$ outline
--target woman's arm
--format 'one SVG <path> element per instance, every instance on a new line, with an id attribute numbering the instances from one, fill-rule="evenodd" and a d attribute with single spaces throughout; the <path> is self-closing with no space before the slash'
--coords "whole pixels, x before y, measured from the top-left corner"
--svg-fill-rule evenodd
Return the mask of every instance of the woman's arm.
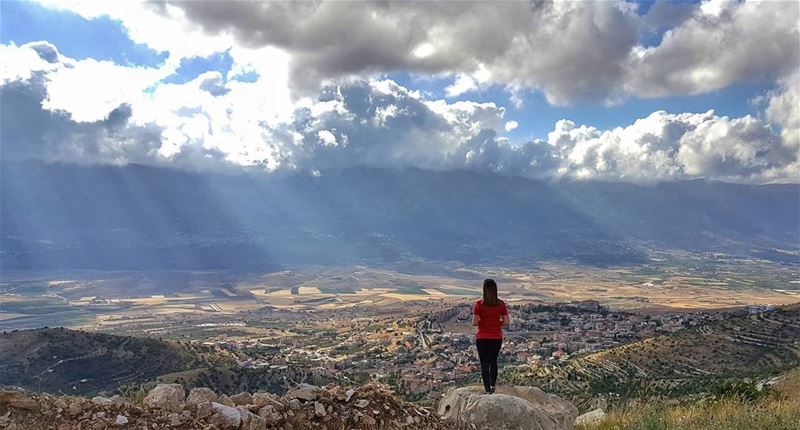
<path id="1" fill-rule="evenodd" d="M 473 315 L 472 325 L 474 326 L 478 326 L 480 321 L 480 316 L 476 315 Z"/>
<path id="2" fill-rule="evenodd" d="M 510 318 L 508 314 L 506 314 L 500 316 L 501 324 L 503 326 L 508 326 L 510 322 Z"/>

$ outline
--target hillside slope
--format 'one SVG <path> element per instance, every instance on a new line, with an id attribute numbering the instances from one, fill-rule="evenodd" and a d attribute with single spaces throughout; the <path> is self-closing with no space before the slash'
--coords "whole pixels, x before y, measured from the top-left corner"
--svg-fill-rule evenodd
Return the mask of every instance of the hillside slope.
<path id="1" fill-rule="evenodd" d="M 0 385 L 13 385 L 37 391 L 74 394 L 92 394 L 100 391 L 116 389 L 119 385 L 148 381 L 164 374 L 213 365 L 233 365 L 236 361 L 227 353 L 218 349 L 183 343 L 161 341 L 157 339 L 120 336 L 56 328 L 5 332 L 0 337 Z"/>
<path id="2" fill-rule="evenodd" d="M 724 396 L 708 401 L 685 404 L 679 404 L 660 402 L 650 402 L 646 404 L 632 405 L 613 411 L 602 418 L 576 427 L 579 430 L 638 430 L 654 427 L 655 422 L 659 430 L 742 430 L 759 429 L 782 430 L 800 430 L 800 368 L 775 378 L 779 381 L 770 389 L 759 392 L 753 399 L 746 396 Z"/>
<path id="3" fill-rule="evenodd" d="M 727 319 L 710 324 L 680 331 L 584 356 L 577 356 L 564 363 L 543 365 L 513 375 L 512 379 L 517 383 L 530 383 L 573 400 L 579 407 L 584 406 L 595 396 L 617 395 L 622 398 L 675 397 L 722 391 L 745 378 L 759 378 L 778 373 L 800 365 L 800 303 L 765 313 L 751 315 L 741 312 Z"/>

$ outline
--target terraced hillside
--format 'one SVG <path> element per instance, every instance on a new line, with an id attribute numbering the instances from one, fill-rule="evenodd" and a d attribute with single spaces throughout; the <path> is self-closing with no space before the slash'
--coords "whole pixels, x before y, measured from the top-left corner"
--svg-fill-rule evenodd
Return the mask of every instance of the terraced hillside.
<path id="1" fill-rule="evenodd" d="M 748 378 L 753 380 L 800 366 L 800 303 L 771 312 L 749 315 L 743 312 L 734 314 L 728 319 L 592 354 L 573 358 L 564 363 L 542 365 L 514 373 L 511 378 L 516 383 L 530 383 L 571 399 L 578 405 L 587 405 L 596 395 L 615 398 L 680 397 L 726 390 Z"/>
<path id="2" fill-rule="evenodd" d="M 121 385 L 148 381 L 164 374 L 214 365 L 235 365 L 235 360 L 227 353 L 218 349 L 183 343 L 162 341 L 157 339 L 110 335 L 57 328 L 53 329 L 42 329 L 5 332 L 0 336 L 0 385 L 14 385 L 37 391 L 73 394 L 91 394 L 105 390 L 112 390 Z"/>

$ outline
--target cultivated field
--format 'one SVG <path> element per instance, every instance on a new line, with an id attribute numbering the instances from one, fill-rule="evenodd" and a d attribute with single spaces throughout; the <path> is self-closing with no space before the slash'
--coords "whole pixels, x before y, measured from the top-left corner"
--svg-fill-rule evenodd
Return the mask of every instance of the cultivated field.
<path id="1" fill-rule="evenodd" d="M 466 267 L 458 264 L 406 263 L 401 267 L 307 267 L 262 274 L 243 274 L 223 272 L 175 272 L 153 273 L 128 272 L 4 273 L 0 291 L 0 329 L 58 326 L 87 328 L 154 321 L 177 316 L 213 317 L 270 308 L 285 309 L 333 309 L 363 306 L 383 306 L 395 303 L 425 301 L 470 302 L 479 296 L 482 278 L 491 277 L 497 279 L 503 298 L 510 302 L 542 301 L 549 302 L 595 299 L 612 308 L 623 309 L 714 309 L 759 304 L 788 304 L 800 301 L 800 273 L 797 266 L 721 255 L 701 255 L 663 252 L 654 253 L 649 262 L 635 266 L 605 267 L 580 265 L 567 262 L 537 262 L 527 267 Z"/>

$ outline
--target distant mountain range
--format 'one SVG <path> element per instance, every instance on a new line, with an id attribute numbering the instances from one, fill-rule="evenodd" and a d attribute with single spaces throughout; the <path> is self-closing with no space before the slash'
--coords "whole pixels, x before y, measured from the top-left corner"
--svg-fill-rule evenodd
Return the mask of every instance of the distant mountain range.
<path id="1" fill-rule="evenodd" d="M 700 251 L 714 251 L 796 261 L 800 238 L 800 184 L 758 186 L 700 181 L 691 181 L 643 185 L 591 182 L 544 182 L 464 171 L 387 170 L 359 168 L 312 175 L 224 174 L 198 173 L 143 166 L 85 166 L 28 162 L 2 164 L 0 175 L 0 262 L 2 270 L 29 269 L 95 269 L 118 270 L 204 269 L 264 270 L 292 264 L 379 264 L 420 259 L 472 263 L 516 263 L 547 259 L 567 259 L 589 264 L 626 264 L 643 260 L 645 247 L 661 247 Z"/>

